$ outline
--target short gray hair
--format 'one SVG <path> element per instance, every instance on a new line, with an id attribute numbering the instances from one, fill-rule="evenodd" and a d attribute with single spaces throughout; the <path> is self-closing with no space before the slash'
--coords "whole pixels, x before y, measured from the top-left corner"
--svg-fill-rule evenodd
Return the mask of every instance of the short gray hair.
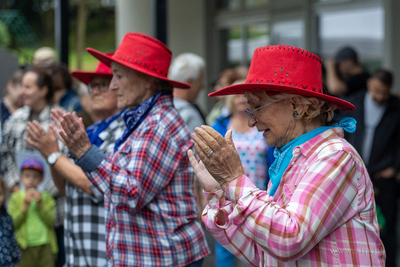
<path id="1" fill-rule="evenodd" d="M 168 78 L 176 81 L 185 82 L 190 79 L 194 81 L 199 80 L 200 70 L 205 69 L 205 63 L 204 59 L 197 55 L 192 53 L 184 53 L 177 56 L 172 62 L 169 71 Z"/>

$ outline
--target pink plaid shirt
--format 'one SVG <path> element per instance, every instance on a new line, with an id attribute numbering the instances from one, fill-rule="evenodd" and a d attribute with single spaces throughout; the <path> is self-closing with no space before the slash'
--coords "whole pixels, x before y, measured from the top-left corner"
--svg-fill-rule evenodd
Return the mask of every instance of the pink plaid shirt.
<path id="1" fill-rule="evenodd" d="M 379 227 L 377 221 L 373 189 L 368 173 L 363 162 L 357 152 L 343 137 L 343 128 L 333 128 L 324 132 L 294 149 L 293 157 L 281 181 L 279 188 L 273 197 L 268 195 L 267 191 L 260 190 L 245 176 L 238 178 L 227 187 L 225 193 L 221 189 L 213 193 L 205 193 L 209 203 L 203 212 L 203 219 L 207 228 L 217 241 L 249 266 L 384 266 L 386 254 L 379 236 Z M 216 215 L 221 210 L 225 215 L 226 223 L 220 226 Z"/>

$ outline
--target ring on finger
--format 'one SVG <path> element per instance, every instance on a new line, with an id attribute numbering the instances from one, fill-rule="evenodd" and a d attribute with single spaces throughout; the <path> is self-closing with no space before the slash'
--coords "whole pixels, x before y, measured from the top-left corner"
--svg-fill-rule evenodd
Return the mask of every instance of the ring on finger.
<path id="1" fill-rule="evenodd" d="M 44 136 L 45 134 L 44 130 L 43 132 L 42 130 L 41 135 Z"/>
<path id="2" fill-rule="evenodd" d="M 207 154 L 207 157 L 209 157 L 215 152 L 211 150 L 210 153 Z"/>

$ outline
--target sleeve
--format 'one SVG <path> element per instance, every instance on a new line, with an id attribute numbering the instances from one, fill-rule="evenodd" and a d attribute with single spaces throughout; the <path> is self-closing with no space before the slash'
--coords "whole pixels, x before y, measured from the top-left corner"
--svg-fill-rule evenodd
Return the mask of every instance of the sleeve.
<path id="1" fill-rule="evenodd" d="M 38 205 L 39 216 L 48 227 L 52 227 L 54 223 L 55 219 L 55 201 L 51 195 L 43 191 L 42 196 L 42 203 L 39 207 Z"/>
<path id="2" fill-rule="evenodd" d="M 22 225 L 25 220 L 26 220 L 27 212 L 23 212 L 22 209 L 23 202 L 20 203 L 19 198 L 18 192 L 11 195 L 8 207 L 8 212 L 13 220 L 13 224 L 15 229 L 19 229 Z"/>
<path id="3" fill-rule="evenodd" d="M 184 149 L 179 148 L 175 139 L 170 132 L 159 125 L 151 125 L 137 137 L 131 139 L 131 143 L 122 147 L 116 154 L 103 160 L 95 170 L 87 173 L 89 180 L 105 195 L 118 207 L 129 209 L 133 212 L 140 210 L 154 199 L 159 192 L 164 189 L 174 176 L 177 169 L 183 157 L 183 153 Z M 191 145 L 189 141 L 188 147 Z"/>
<path id="4" fill-rule="evenodd" d="M 355 162 L 352 155 L 344 151 L 331 151 L 312 162 L 297 185 L 286 184 L 281 191 L 289 201 L 288 205 L 281 207 L 268 196 L 267 192 L 259 190 L 246 176 L 240 178 L 232 182 L 225 191 L 225 197 L 232 202 L 233 209 L 222 208 L 226 219 L 225 225 L 219 225 L 216 219 L 216 215 L 219 211 L 219 201 L 220 194 L 214 194 L 203 214 L 203 219 L 207 228 L 218 242 L 250 266 L 258 266 L 266 252 L 279 261 L 294 261 L 305 255 L 328 234 L 357 214 L 358 195 L 358 181 L 355 174 Z"/>
<path id="5" fill-rule="evenodd" d="M 12 260 L 13 261 L 11 262 L 16 264 L 20 262 L 21 258 L 21 253 L 20 248 L 16 240 L 16 236 L 14 231 L 14 227 L 11 228 L 10 235 L 11 238 L 10 243 L 10 248 Z M 10 221 L 12 227 L 12 220 L 10 217 Z"/>
<path id="6" fill-rule="evenodd" d="M 3 141 L 0 146 L 0 160 L 1 164 L 0 165 L 2 175 L 3 173 L 3 178 L 9 189 L 11 189 L 14 185 L 19 183 L 19 177 L 17 168 L 13 151 L 14 143 L 14 139 L 12 134 L 13 122 L 13 118 L 12 116 L 5 122 L 2 135 Z"/>

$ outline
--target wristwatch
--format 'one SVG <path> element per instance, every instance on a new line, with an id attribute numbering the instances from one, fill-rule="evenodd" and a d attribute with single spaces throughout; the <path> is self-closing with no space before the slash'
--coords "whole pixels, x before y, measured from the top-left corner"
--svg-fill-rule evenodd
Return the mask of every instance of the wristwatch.
<path id="1" fill-rule="evenodd" d="M 60 152 L 57 152 L 50 154 L 48 158 L 47 159 L 48 164 L 53 165 L 62 154 Z"/>

